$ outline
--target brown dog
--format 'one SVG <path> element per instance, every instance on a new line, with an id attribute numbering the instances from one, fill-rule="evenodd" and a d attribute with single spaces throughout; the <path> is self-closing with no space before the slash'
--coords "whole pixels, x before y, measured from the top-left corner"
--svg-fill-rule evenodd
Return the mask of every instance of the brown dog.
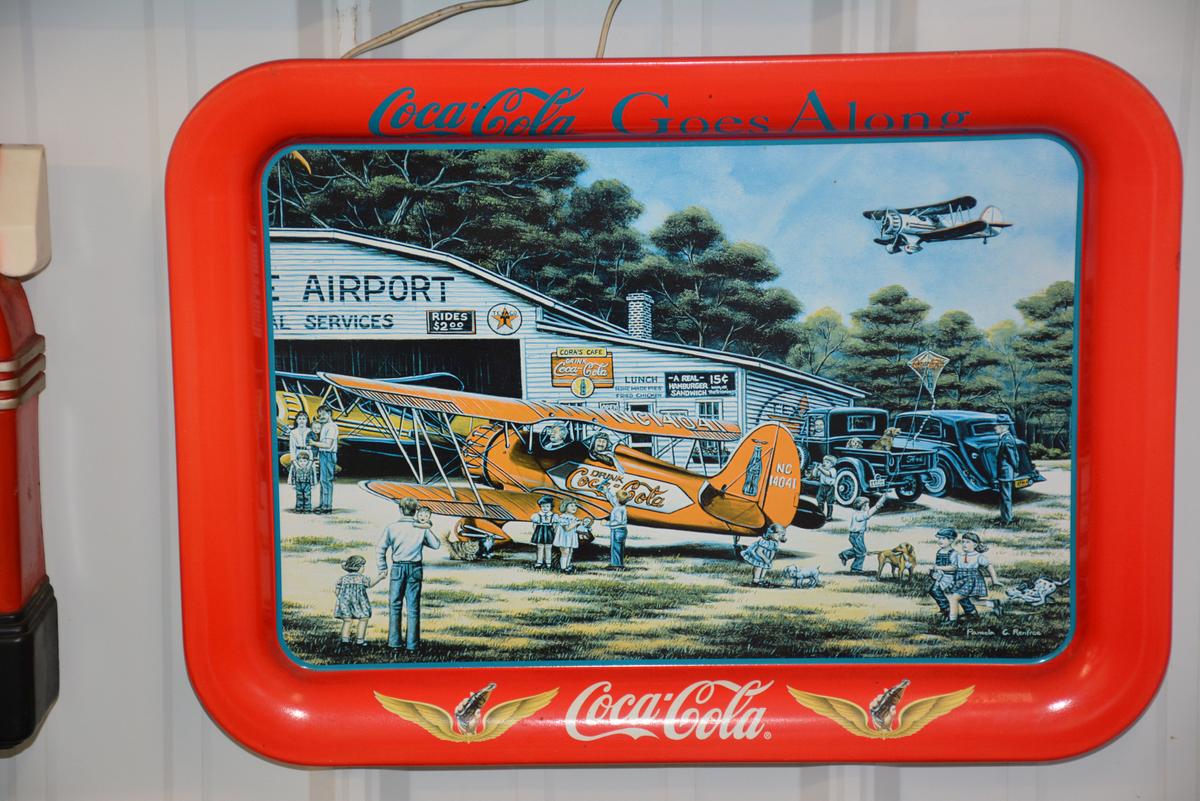
<path id="1" fill-rule="evenodd" d="M 901 433 L 899 427 L 887 427 L 878 440 L 871 446 L 872 450 L 880 450 L 890 452 L 892 451 L 894 437 Z"/>
<path id="2" fill-rule="evenodd" d="M 891 567 L 891 575 L 894 579 L 897 575 L 902 581 L 913 579 L 917 561 L 914 547 L 909 543 L 903 543 L 889 550 L 870 552 L 878 554 L 878 570 L 877 577 L 882 578 L 884 567 Z"/>

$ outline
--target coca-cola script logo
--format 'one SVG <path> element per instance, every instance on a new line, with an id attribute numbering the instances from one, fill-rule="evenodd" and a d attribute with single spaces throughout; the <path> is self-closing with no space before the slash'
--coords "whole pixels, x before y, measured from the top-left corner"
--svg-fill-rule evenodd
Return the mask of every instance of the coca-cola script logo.
<path id="1" fill-rule="evenodd" d="M 574 740 L 589 741 L 620 735 L 635 739 L 662 736 L 669 740 L 678 741 L 692 737 L 698 740 L 706 740 L 714 736 L 722 740 L 752 740 L 764 734 L 763 718 L 767 709 L 755 704 L 755 699 L 774 684 L 755 680 L 742 684 L 725 680 L 708 680 L 694 682 L 677 693 L 614 694 L 611 682 L 599 681 L 585 688 L 572 702 L 567 712 L 565 722 L 567 732 Z"/>
<path id="2" fill-rule="evenodd" d="M 693 501 L 684 490 L 674 484 L 627 477 L 624 483 L 609 486 L 615 492 L 622 489 L 629 493 L 631 507 L 667 514 L 673 513 L 692 505 Z M 561 463 L 546 472 L 557 487 L 581 495 L 599 498 L 605 497 L 601 488 L 605 483 L 614 481 L 620 475 L 616 471 L 572 461 Z"/>

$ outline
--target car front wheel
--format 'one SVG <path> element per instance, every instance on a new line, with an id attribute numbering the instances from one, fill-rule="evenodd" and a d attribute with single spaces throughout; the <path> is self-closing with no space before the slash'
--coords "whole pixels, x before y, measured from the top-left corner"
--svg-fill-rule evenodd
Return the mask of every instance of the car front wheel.
<path id="1" fill-rule="evenodd" d="M 849 506 L 860 496 L 861 485 L 855 471 L 849 468 L 841 468 L 835 475 L 834 495 L 837 503 L 843 506 Z"/>

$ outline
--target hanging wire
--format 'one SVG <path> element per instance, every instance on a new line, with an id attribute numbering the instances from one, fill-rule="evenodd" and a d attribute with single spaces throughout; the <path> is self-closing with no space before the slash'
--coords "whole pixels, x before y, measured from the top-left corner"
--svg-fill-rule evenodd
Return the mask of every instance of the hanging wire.
<path id="1" fill-rule="evenodd" d="M 516 5 L 528 0 L 471 0 L 443 7 L 392 29 L 348 50 L 341 58 L 350 59 L 403 39 L 452 17 L 468 12 L 485 8 Z"/>
<path id="2" fill-rule="evenodd" d="M 604 57 L 608 35 L 616 11 L 622 0 L 611 0 L 606 13 L 601 30 L 596 52 L 594 57 L 599 59 Z"/>
<path id="3" fill-rule="evenodd" d="M 416 19 L 402 24 L 388 31 L 352 48 L 342 55 L 341 59 L 351 59 L 389 44 L 396 42 L 457 15 L 484 8 L 509 6 L 527 2 L 527 0 L 470 0 L 440 8 Z M 610 0 L 602 26 L 595 55 L 597 59 L 604 57 L 608 36 L 614 16 L 622 0 Z"/>

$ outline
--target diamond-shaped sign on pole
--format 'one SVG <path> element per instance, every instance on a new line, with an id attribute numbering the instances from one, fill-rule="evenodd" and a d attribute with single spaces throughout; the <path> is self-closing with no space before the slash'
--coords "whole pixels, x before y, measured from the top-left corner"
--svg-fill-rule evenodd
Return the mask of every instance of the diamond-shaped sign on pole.
<path id="1" fill-rule="evenodd" d="M 925 350 L 910 359 L 908 365 L 917 375 L 922 385 L 931 396 L 933 396 L 937 381 L 942 371 L 948 362 L 948 358 L 929 350 Z"/>

